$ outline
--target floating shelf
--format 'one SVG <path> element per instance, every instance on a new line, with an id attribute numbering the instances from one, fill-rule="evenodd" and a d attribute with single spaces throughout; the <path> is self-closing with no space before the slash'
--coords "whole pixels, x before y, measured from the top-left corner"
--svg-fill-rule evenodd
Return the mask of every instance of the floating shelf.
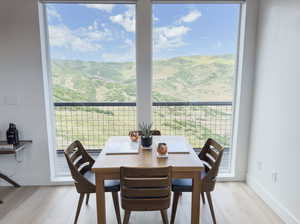
<path id="1" fill-rule="evenodd" d="M 19 145 L 13 147 L 15 148 L 11 149 L 0 149 L 0 155 L 3 154 L 15 154 L 20 151 L 24 149 L 26 144 L 28 144 L 32 143 L 32 140 L 21 140 Z M 7 144 L 7 142 L 5 141 L 0 141 L 0 145 L 3 144 Z"/>

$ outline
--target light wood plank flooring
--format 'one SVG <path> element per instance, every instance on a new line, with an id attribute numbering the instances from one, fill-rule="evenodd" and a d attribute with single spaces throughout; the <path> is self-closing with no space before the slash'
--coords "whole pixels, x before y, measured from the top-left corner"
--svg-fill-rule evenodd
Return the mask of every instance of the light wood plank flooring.
<path id="1" fill-rule="evenodd" d="M 8 188 L 4 187 L 0 188 L 0 197 L 5 203 L 0 205 L 0 224 L 69 224 L 73 223 L 78 196 L 74 187 L 70 186 L 54 186 L 52 187 L 23 187 L 19 189 Z M 244 183 L 218 183 L 214 192 L 213 197 L 217 219 L 219 224 L 282 224 L 285 223 Z M 182 198 L 180 199 L 176 219 L 176 224 L 188 224 L 190 221 L 190 199 L 191 195 L 188 193 L 184 193 Z M 159 212 L 134 212 L 131 217 L 130 224 L 156 224 L 162 223 Z M 95 195 L 92 195 L 88 206 L 83 205 L 78 224 L 79 223 L 89 224 L 96 223 L 96 212 Z M 110 194 L 107 194 L 107 224 L 117 224 Z M 212 222 L 208 206 L 206 203 L 202 208 L 202 224 L 211 224 Z"/>

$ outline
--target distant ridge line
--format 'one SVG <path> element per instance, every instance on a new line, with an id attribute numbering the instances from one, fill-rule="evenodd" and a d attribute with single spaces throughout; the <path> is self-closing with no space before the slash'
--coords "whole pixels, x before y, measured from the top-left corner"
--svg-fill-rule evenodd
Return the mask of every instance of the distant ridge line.
<path id="1" fill-rule="evenodd" d="M 153 61 L 162 61 L 178 59 L 182 59 L 191 57 L 233 57 L 236 55 L 234 54 L 222 54 L 218 55 L 187 55 L 171 57 L 169 58 L 165 58 L 153 59 Z M 122 64 L 131 63 L 135 63 L 135 61 L 95 61 L 91 60 L 73 59 L 68 59 L 52 58 L 53 61 L 64 61 L 75 62 L 77 61 L 81 62 L 94 63 L 108 63 L 116 64 L 114 63 Z"/>

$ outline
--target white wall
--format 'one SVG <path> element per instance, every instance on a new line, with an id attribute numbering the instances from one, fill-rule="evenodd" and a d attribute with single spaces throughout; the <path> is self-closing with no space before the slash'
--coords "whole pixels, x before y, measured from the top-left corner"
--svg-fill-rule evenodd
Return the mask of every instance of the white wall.
<path id="1" fill-rule="evenodd" d="M 0 139 L 5 139 L 5 133 L 9 122 L 15 122 L 19 130 L 21 139 L 30 139 L 34 142 L 24 151 L 22 163 L 17 163 L 13 156 L 0 156 L 0 170 L 10 176 L 15 180 L 24 185 L 49 184 L 50 171 L 49 170 L 48 147 L 46 123 L 45 105 L 43 91 L 43 80 L 40 50 L 40 44 L 38 14 L 38 5 L 37 0 L 27 0 L 23 3 L 19 0 L 8 0 L 0 2 Z M 0 184 L 3 184 L 0 179 Z"/>
<path id="2" fill-rule="evenodd" d="M 286 223 L 300 223 L 300 176 L 299 172 L 300 158 L 300 147 L 299 143 L 300 137 L 300 35 L 300 0 L 261 0 L 259 14 L 257 46 L 256 72 L 253 107 L 252 126 L 250 145 L 249 165 L 248 174 L 248 182 L 252 188 L 258 192 L 262 198 L 282 216 Z M 278 178 L 277 182 L 272 180 L 272 172 L 278 173 Z"/>

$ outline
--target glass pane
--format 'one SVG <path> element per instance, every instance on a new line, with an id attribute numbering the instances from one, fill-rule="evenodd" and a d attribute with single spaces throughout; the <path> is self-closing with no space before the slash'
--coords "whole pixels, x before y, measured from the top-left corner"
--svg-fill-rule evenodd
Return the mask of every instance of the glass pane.
<path id="1" fill-rule="evenodd" d="M 240 8 L 240 4 L 154 4 L 153 9 L 153 95 L 154 126 L 165 135 L 186 135 L 194 148 L 201 148 L 207 138 L 213 138 L 226 147 L 226 152 L 224 157 L 223 170 L 230 170 L 232 118 L 232 105 L 234 94 L 234 83 L 237 53 Z"/>
<path id="2" fill-rule="evenodd" d="M 129 130 L 135 129 L 136 123 L 136 81 L 135 36 L 135 4 L 81 4 L 77 3 L 65 4 L 46 4 L 52 77 L 53 93 L 55 108 L 57 150 L 64 150 L 73 140 L 80 140 L 87 149 L 101 149 L 108 137 L 115 135 L 127 135 Z"/>

